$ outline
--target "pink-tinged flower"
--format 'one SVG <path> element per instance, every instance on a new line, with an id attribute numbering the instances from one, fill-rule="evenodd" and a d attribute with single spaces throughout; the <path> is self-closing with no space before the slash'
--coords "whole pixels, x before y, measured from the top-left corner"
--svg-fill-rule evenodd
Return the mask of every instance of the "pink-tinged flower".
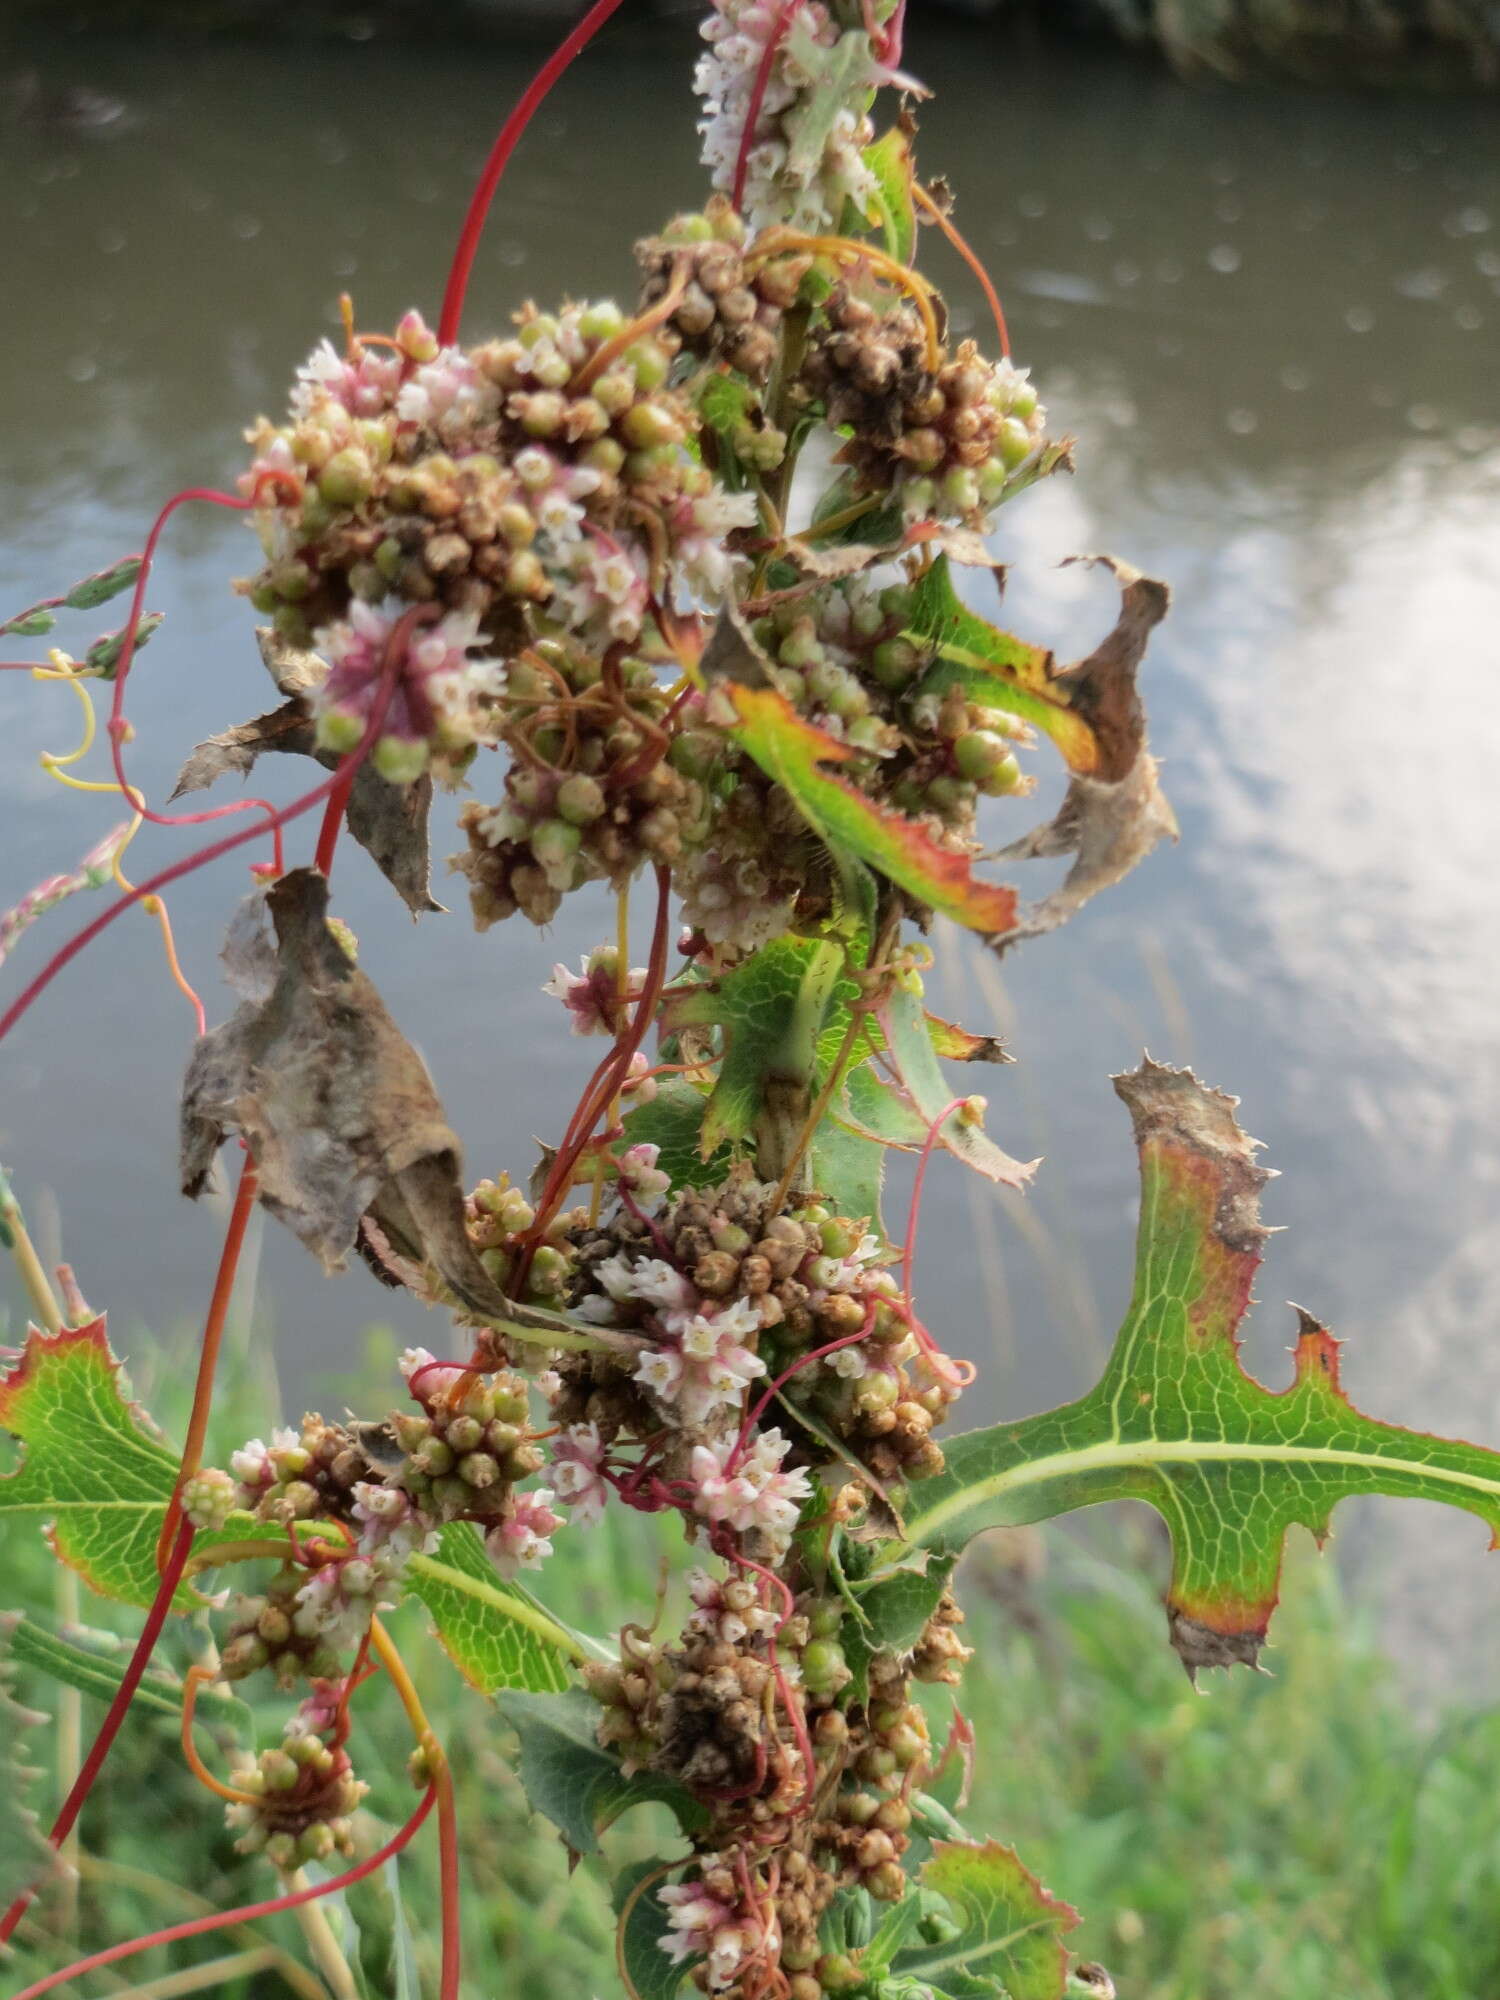
<path id="1" fill-rule="evenodd" d="M 431 360 L 421 363 L 400 389 L 395 405 L 398 418 L 455 437 L 494 416 L 499 410 L 499 394 L 481 374 L 474 362 L 457 347 L 440 348 Z"/>
<path id="2" fill-rule="evenodd" d="M 485 728 L 489 699 L 501 692 L 502 670 L 498 662 L 469 657 L 478 640 L 478 614 L 449 612 L 438 623 L 409 630 L 372 762 L 390 782 L 409 783 L 425 770 L 432 750 L 458 754 L 474 746 Z M 340 754 L 355 748 L 362 738 L 387 667 L 387 651 L 397 627 L 412 607 L 391 597 L 374 606 L 356 599 L 347 619 L 316 631 L 313 644 L 330 664 L 329 676 L 313 696 L 319 746 Z"/>
<path id="3" fill-rule="evenodd" d="M 695 1607 L 688 1623 L 692 1628 L 709 1634 L 724 1643 L 737 1646 L 752 1633 L 762 1633 L 773 1630 L 777 1615 L 760 1604 L 755 1583 L 747 1576 L 737 1576 L 727 1580 L 717 1580 L 701 1570 L 693 1570 L 687 1579 L 690 1596 Z"/>
<path id="4" fill-rule="evenodd" d="M 610 1491 L 602 1469 L 606 1453 L 597 1424 L 589 1422 L 570 1425 L 553 1441 L 551 1469 L 556 1497 L 570 1509 L 572 1519 L 581 1526 L 591 1526 L 602 1517 Z"/>
<path id="5" fill-rule="evenodd" d="M 658 1093 L 658 1080 L 651 1074 L 652 1066 L 650 1058 L 642 1051 L 638 1051 L 632 1058 L 625 1077 L 621 1084 L 621 1095 L 638 1105 L 652 1102 Z"/>
<path id="6" fill-rule="evenodd" d="M 656 1144 L 642 1143 L 627 1148 L 618 1158 L 617 1165 L 620 1184 L 641 1200 L 653 1199 L 667 1192 L 670 1185 L 670 1176 L 657 1166 L 660 1149 Z"/>
<path id="7" fill-rule="evenodd" d="M 564 1517 L 555 1513 L 550 1505 L 555 1493 L 544 1488 L 529 1493 L 515 1495 L 511 1515 L 487 1533 L 486 1548 L 500 1575 L 511 1580 L 522 1570 L 538 1569 L 553 1551 L 550 1537 L 564 1522 Z"/>
<path id="8" fill-rule="evenodd" d="M 728 1469 L 735 1449 L 732 1440 L 694 1447 L 691 1460 L 695 1512 L 712 1523 L 724 1524 L 740 1533 L 758 1529 L 773 1545 L 784 1548 L 796 1526 L 802 1503 L 811 1491 L 808 1475 L 804 1470 L 780 1470 L 791 1443 L 777 1429 L 761 1433 L 731 1473 Z"/>
<path id="9" fill-rule="evenodd" d="M 414 1346 L 403 1351 L 398 1360 L 399 1372 L 409 1388 L 416 1381 L 412 1394 L 423 1404 L 430 1404 L 444 1396 L 462 1380 L 468 1371 L 461 1367 L 446 1364 L 439 1366 L 430 1351 L 424 1347 Z"/>
<path id="10" fill-rule="evenodd" d="M 671 1344 L 648 1351 L 637 1363 L 635 1377 L 664 1403 L 673 1404 L 682 1423 L 699 1427 L 719 1409 L 737 1404 L 747 1384 L 765 1373 L 765 1362 L 744 1344 L 747 1336 L 759 1332 L 759 1314 L 747 1299 L 722 1307 L 702 1306 L 695 1310 L 669 1310 L 660 1317 Z"/>
<path id="11" fill-rule="evenodd" d="M 713 609 L 728 593 L 743 559 L 730 554 L 723 546 L 726 537 L 736 529 L 755 526 L 758 520 L 758 501 L 753 493 L 733 495 L 714 484 L 705 494 L 683 497 L 668 514 L 667 524 L 672 543 L 672 571 L 689 599 Z"/>
<path id="12" fill-rule="evenodd" d="M 323 1640 L 336 1651 L 346 1651 L 360 1643 L 376 1607 L 375 1593 L 383 1575 L 372 1558 L 358 1556 L 320 1566 L 297 1591 L 292 1621 L 295 1632 L 303 1638 Z"/>
<path id="13" fill-rule="evenodd" d="M 580 960 L 580 973 L 573 974 L 561 963 L 555 965 L 552 979 L 543 985 L 542 992 L 562 1002 L 569 1011 L 571 1031 L 579 1036 L 598 1034 L 616 1038 L 626 1024 L 627 1017 L 644 990 L 647 974 L 644 968 L 631 968 L 627 974 L 623 996 L 620 991 L 618 952 L 614 947 L 600 946 Z"/>
<path id="14" fill-rule="evenodd" d="M 405 364 L 402 356 L 384 349 L 361 349 L 353 359 L 340 355 L 326 338 L 298 370 L 291 405 L 294 416 L 304 419 L 325 399 L 341 405 L 350 415 L 363 418 L 378 416 L 395 406 Z"/>
<path id="15" fill-rule="evenodd" d="M 733 1904 L 709 1894 L 701 1879 L 662 1888 L 657 1894 L 668 1912 L 669 1930 L 658 1939 L 662 1949 L 677 1965 L 697 1956 L 704 1958 L 710 1990 L 719 1991 L 730 1986 L 749 1958 L 780 1948 L 774 1921 L 769 1928 L 763 1913 L 741 1901 Z"/>
<path id="16" fill-rule="evenodd" d="M 280 1475 L 273 1459 L 273 1453 L 290 1449 L 299 1444 L 299 1434 L 285 1426 L 274 1430 L 269 1448 L 261 1438 L 252 1439 L 230 1455 L 230 1469 L 240 1486 L 242 1503 L 252 1509 L 265 1491 L 276 1484 Z"/>
<path id="17" fill-rule="evenodd" d="M 386 1576 L 394 1575 L 412 1553 L 428 1553 L 437 1543 L 437 1524 L 423 1514 L 407 1492 L 400 1487 L 363 1482 L 355 1484 L 353 1514 L 362 1525 L 358 1546 L 360 1553 L 375 1558 Z"/>
<path id="18" fill-rule="evenodd" d="M 420 363 L 430 362 L 436 359 L 440 350 L 436 335 L 428 326 L 420 312 L 413 308 L 404 313 L 394 329 L 394 337 L 401 352 L 409 361 Z"/>
<path id="19" fill-rule="evenodd" d="M 560 587 L 551 606 L 553 614 L 564 617 L 571 630 L 584 637 L 605 643 L 618 642 L 633 643 L 640 635 L 648 607 L 648 582 L 643 570 L 617 542 L 598 533 L 577 547 L 569 561 L 568 578 Z M 549 525 L 538 509 L 542 527 Z"/>

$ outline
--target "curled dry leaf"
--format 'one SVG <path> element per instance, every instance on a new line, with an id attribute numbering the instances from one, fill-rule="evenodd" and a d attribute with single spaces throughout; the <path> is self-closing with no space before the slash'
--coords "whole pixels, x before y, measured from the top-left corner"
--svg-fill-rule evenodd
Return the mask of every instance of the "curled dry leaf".
<path id="1" fill-rule="evenodd" d="M 194 749 L 179 773 L 172 798 L 206 789 L 226 775 L 247 776 L 261 755 L 270 751 L 309 756 L 331 771 L 340 761 L 334 754 L 318 749 L 307 697 L 326 677 L 327 665 L 314 653 L 288 646 L 267 627 L 257 633 L 263 663 L 286 699 L 279 708 L 208 738 Z M 444 909 L 430 894 L 429 820 L 433 782 L 427 774 L 406 786 L 391 784 L 367 761 L 357 774 L 347 805 L 347 823 L 354 838 L 367 850 L 415 916 Z"/>
<path id="2" fill-rule="evenodd" d="M 1001 851 L 1002 859 L 1035 859 L 1073 854 L 1077 857 L 1062 885 L 1023 913 L 1015 926 L 987 940 L 999 950 L 1059 927 L 1099 891 L 1120 881 L 1165 837 L 1178 838 L 1175 816 L 1159 785 L 1157 766 L 1148 749 L 1145 715 L 1135 680 L 1151 632 L 1166 614 L 1170 600 L 1167 587 L 1106 555 L 1070 559 L 1108 568 L 1122 587 L 1121 613 L 1113 630 L 1087 659 L 1057 673 L 1054 685 L 1068 696 L 1070 710 L 1088 724 L 1097 748 L 1092 772 L 1075 770 L 1057 817 Z"/>
<path id="3" fill-rule="evenodd" d="M 466 1308 L 482 1317 L 515 1315 L 515 1309 L 483 1271 L 465 1233 L 459 1144 L 447 1122 L 424 1064 L 390 1017 L 370 979 L 353 965 L 327 924 L 328 887 L 321 874 L 304 868 L 248 899 L 232 926 L 225 953 L 226 971 L 243 1001 L 233 1016 L 197 1044 L 187 1072 L 182 1108 L 182 1186 L 191 1198 L 202 1193 L 217 1149 L 230 1133 L 243 1137 L 256 1163 L 263 1204 L 285 1222 L 331 1271 L 341 1269 L 367 1215 L 396 1259 L 430 1264 Z"/>

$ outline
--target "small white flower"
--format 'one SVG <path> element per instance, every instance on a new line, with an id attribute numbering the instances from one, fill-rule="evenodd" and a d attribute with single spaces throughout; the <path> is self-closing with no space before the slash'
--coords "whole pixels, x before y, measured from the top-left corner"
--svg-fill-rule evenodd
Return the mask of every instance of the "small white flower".
<path id="1" fill-rule="evenodd" d="M 609 1486 L 602 1473 L 605 1450 L 597 1424 L 582 1423 L 568 1426 L 552 1444 L 552 1473 L 557 1498 L 571 1510 L 572 1518 L 582 1526 L 589 1526 L 602 1517 L 609 1495 Z"/>

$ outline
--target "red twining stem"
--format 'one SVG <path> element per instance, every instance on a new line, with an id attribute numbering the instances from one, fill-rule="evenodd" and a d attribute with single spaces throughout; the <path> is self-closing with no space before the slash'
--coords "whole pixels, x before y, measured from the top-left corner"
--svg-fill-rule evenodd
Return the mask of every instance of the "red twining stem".
<path id="1" fill-rule="evenodd" d="M 229 1220 L 203 1336 L 194 1399 L 177 1478 L 158 1541 L 157 1564 L 159 1572 L 164 1571 L 182 1519 L 182 1494 L 185 1483 L 198 1472 L 207 1428 L 214 1377 L 243 1244 L 259 1185 L 253 1161 L 247 1153 L 242 1167 L 234 1205 Z"/>
<path id="2" fill-rule="evenodd" d="M 180 1517 L 180 1502 L 176 1490 L 171 1505 L 179 1510 L 179 1524 L 163 1565 L 158 1588 L 117 1693 L 48 1838 L 56 1848 L 66 1840 L 110 1750 L 163 1627 L 185 1567 L 194 1532 L 190 1523 Z M 135 901 L 158 890 L 171 880 L 264 832 L 258 825 L 233 835 L 141 884 L 65 946 L 0 1021 L 0 1038 L 56 973 L 110 920 Z M 398 652 L 387 658 L 362 740 L 328 781 L 278 816 L 282 823 L 332 794 L 348 771 L 357 768 L 380 731 L 393 693 L 402 655 Z M 227 1235 L 207 1327 L 211 1331 L 226 1312 L 244 1229 L 255 1190 L 254 1172 L 247 1163 Z M 30 1886 L 0 1918 L 0 1944 L 10 1937 L 36 1891 Z M 199 1398 L 205 1406 L 212 1379 L 211 1364 L 206 1375 L 200 1365 Z M 195 1400 L 195 1427 L 204 1416 Z M 59 1982 L 49 1980 L 37 1992 Z M 108 1956 L 88 1964 L 108 1962 Z"/>
<path id="3" fill-rule="evenodd" d="M 381 1848 L 343 1874 L 266 1901 L 200 1917 L 112 1946 L 52 1973 L 13 1996 L 11 2000 L 33 2000 L 92 1971 L 149 1948 L 165 1945 L 220 1929 L 263 1920 L 325 1896 L 337 1895 L 377 1871 L 411 1842 L 434 1805 L 435 1791 L 429 1787 L 418 1807 L 401 1829 Z"/>
<path id="4" fill-rule="evenodd" d="M 658 884 L 658 906 L 647 976 L 628 1034 L 620 1041 L 606 1067 L 599 1073 L 569 1127 L 571 1137 L 559 1151 L 545 1185 L 529 1235 L 533 1244 L 540 1240 L 568 1189 L 572 1170 L 598 1118 L 617 1093 L 649 1029 L 665 983 L 667 953 L 670 875 L 660 864 L 655 870 Z M 529 1256 L 518 1274 L 518 1285 L 524 1282 Z"/>
<path id="5" fill-rule="evenodd" d="M 298 800 L 273 812 L 269 825 L 263 822 L 222 839 L 148 878 L 108 907 L 54 955 L 0 1019 L 0 1042 L 71 960 L 132 905 L 267 832 L 271 827 L 280 828 L 323 803 L 364 759 L 383 726 L 401 664 L 399 656 L 388 662 L 362 738 L 333 775 Z"/>
<path id="6" fill-rule="evenodd" d="M 731 199 L 737 213 L 742 210 L 751 153 L 754 148 L 756 131 L 764 105 L 776 55 L 803 0 L 783 0 L 783 4 L 769 35 L 753 83 L 734 173 Z"/>
<path id="7" fill-rule="evenodd" d="M 599 0 L 536 75 L 503 125 L 484 167 L 464 221 L 447 282 L 440 317 L 438 336 L 443 345 L 451 345 L 458 337 L 464 303 L 478 247 L 493 198 L 510 159 L 534 115 L 559 78 L 620 7 L 624 0 Z"/>
<path id="8" fill-rule="evenodd" d="M 207 488 L 184 489 L 171 497 L 161 509 L 148 535 L 133 593 L 120 656 L 116 668 L 108 731 L 112 759 L 117 782 L 127 801 L 150 823 L 163 826 L 203 824 L 251 810 L 262 810 L 271 816 L 274 810 L 267 800 L 256 798 L 239 799 L 213 809 L 178 815 L 162 815 L 151 809 L 127 782 L 121 748 L 129 732 L 123 714 L 126 683 L 133 664 L 144 600 L 158 543 L 170 517 L 180 506 L 194 501 L 242 512 L 252 508 L 254 501 Z M 264 830 L 280 833 L 273 816 Z M 282 864 L 278 837 L 277 858 L 278 873 Z"/>
<path id="9" fill-rule="evenodd" d="M 774 1398 L 788 1381 L 804 1369 L 827 1356 L 867 1339 L 874 1325 L 876 1307 L 873 1300 L 867 1309 L 863 1324 L 857 1331 L 801 1355 L 768 1387 L 745 1420 L 724 1470 L 725 1478 L 733 1477 L 738 1469 L 752 1432 Z"/>

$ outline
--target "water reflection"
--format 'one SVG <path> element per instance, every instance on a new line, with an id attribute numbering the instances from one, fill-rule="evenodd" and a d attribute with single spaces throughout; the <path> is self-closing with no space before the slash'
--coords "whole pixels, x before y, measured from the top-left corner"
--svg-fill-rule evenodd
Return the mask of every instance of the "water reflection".
<path id="1" fill-rule="evenodd" d="M 1178 605 L 1153 654 L 1148 691 L 1184 840 L 1068 931 L 1004 965 L 950 973 L 953 1012 L 1001 1011 L 1023 1061 L 991 1084 L 993 1124 L 1012 1150 L 1049 1156 L 1026 1211 L 939 1174 L 920 1261 L 925 1307 L 987 1363 L 990 1412 L 1076 1392 L 1117 1316 L 1128 1281 L 1134 1186 L 1125 1122 L 1105 1079 L 1149 1046 L 1236 1090 L 1285 1179 L 1268 1197 L 1276 1238 L 1250 1358 L 1283 1380 L 1290 1294 L 1354 1335 L 1346 1370 L 1357 1400 L 1428 1425 L 1500 1437 L 1500 1258 L 1492 1218 L 1500 1157 L 1494 983 L 1500 453 L 1492 359 L 1500 306 L 1500 168 L 1486 107 L 1302 95 L 1196 93 L 1122 60 L 1041 61 L 952 26 L 915 36 L 914 62 L 941 93 L 924 118 L 924 161 L 957 182 L 960 219 L 1002 280 L 1020 357 L 1034 362 L 1058 421 L 1083 439 L 1080 476 L 1026 499 L 1003 526 L 1014 621 L 1076 654 L 1110 617 L 1107 581 L 1049 566 L 1075 549 L 1111 547 L 1174 581 Z M 0 466 L 13 504 L 0 569 L 1 603 L 135 546 L 158 501 L 178 485 L 233 478 L 242 422 L 280 401 L 290 371 L 352 288 L 370 325 L 437 294 L 461 199 L 498 114 L 521 80 L 521 61 L 381 51 L 195 53 L 70 43 L 66 70 L 127 105 L 118 124 L 94 134 L 0 125 L 0 232 L 7 275 L 7 366 L 0 384 Z M 123 921 L 0 1055 L 0 1157 L 67 1194 L 67 1249 L 120 1328 L 179 1323 L 206 1291 L 216 1230 L 172 1194 L 173 1095 L 191 1023 L 165 992 L 153 929 Z M 475 323 L 525 295 L 630 286 L 630 241 L 696 192 L 684 39 L 623 34 L 575 75 L 515 169 L 481 263 Z M 460 915 L 413 931 L 358 856 L 339 895 L 392 1009 L 420 1036 L 479 1171 L 522 1165 L 528 1135 L 551 1132 L 582 1075 L 578 1045 L 553 1035 L 540 980 L 605 929 L 602 906 L 580 897 L 548 940 L 512 927 L 476 945 Z M 153 605 L 171 614 L 137 681 L 132 771 L 161 797 L 186 746 L 261 702 L 265 684 L 223 577 L 252 562 L 243 527 L 211 514 L 176 525 Z M 70 742 L 74 715 L 15 675 L 0 677 L 5 786 L 0 905 L 79 853 L 105 824 L 42 778 L 35 754 Z M 388 1306 L 357 1274 L 330 1286 L 273 1230 L 259 1281 L 296 1394 Z M 1476 1552 L 1474 1525 L 1405 1512 L 1397 1545 L 1403 1601 L 1440 1624 L 1453 1563 Z M 193 977 L 212 993 L 214 932 L 245 877 L 221 866 L 173 898 Z M 959 327 L 981 327 L 980 300 L 952 271 Z M 136 850 L 140 869 L 180 851 L 157 835 Z M 43 953 L 34 936 L 6 971 L 7 990 Z"/>

